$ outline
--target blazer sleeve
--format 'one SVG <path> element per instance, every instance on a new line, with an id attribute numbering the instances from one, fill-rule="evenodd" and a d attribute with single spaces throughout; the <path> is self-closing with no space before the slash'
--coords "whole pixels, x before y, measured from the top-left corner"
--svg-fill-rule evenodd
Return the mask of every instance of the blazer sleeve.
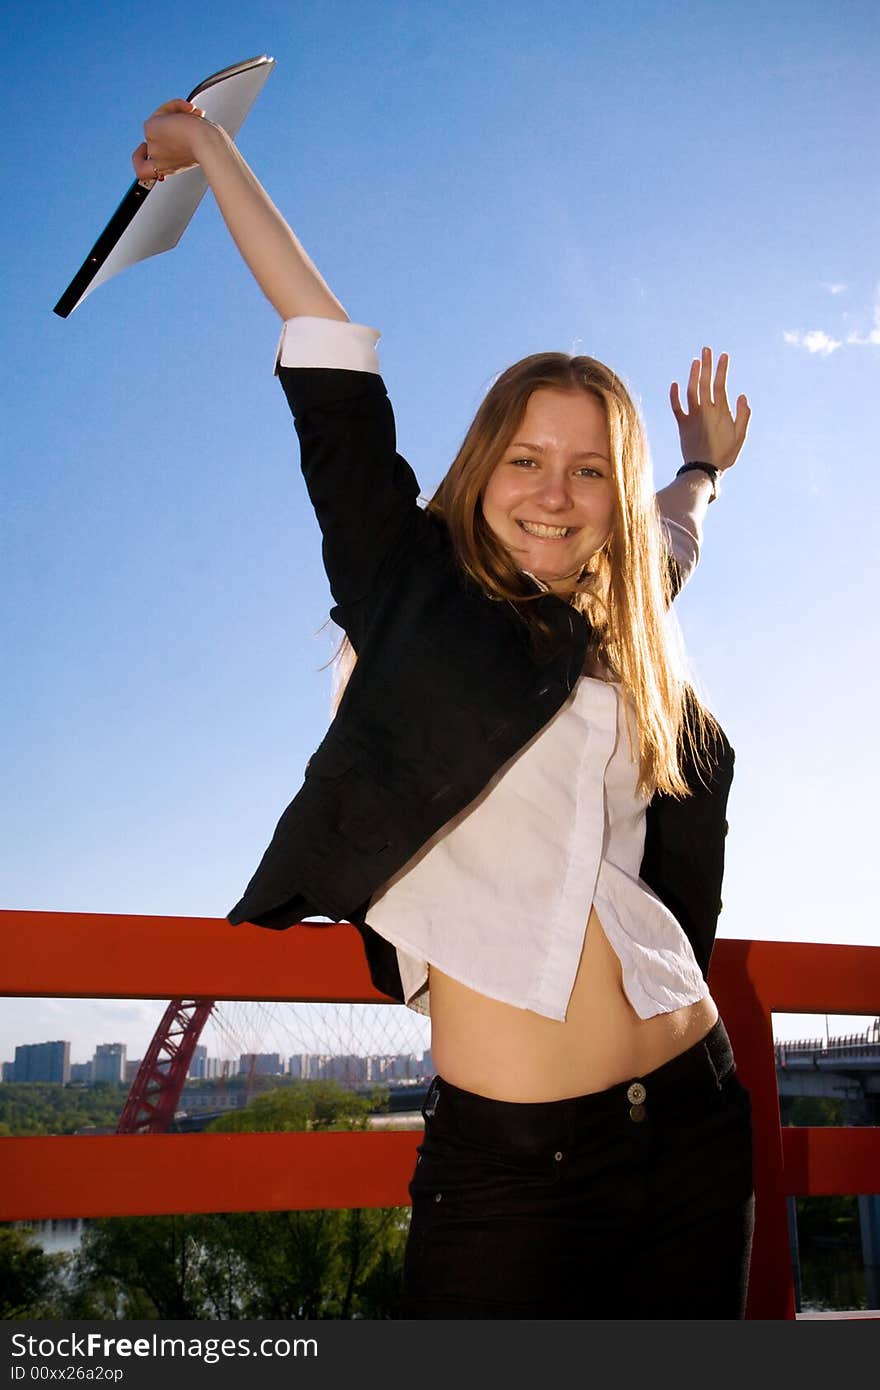
<path id="1" fill-rule="evenodd" d="M 365 604 L 381 588 L 383 572 L 417 546 L 428 526 L 426 514 L 418 502 L 420 485 L 408 463 L 397 453 L 394 415 L 374 354 L 375 332 L 358 325 L 303 317 L 286 323 L 275 368 L 291 409 L 300 446 L 302 472 L 322 535 L 323 561 L 336 607 L 331 615 L 349 632 L 349 613 Z M 373 336 L 370 345 L 363 335 Z"/>

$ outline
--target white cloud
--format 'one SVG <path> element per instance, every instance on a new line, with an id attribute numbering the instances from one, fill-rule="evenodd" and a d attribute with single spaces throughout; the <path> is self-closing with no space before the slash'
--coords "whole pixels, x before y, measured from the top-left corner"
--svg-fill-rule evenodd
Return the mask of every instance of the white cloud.
<path id="1" fill-rule="evenodd" d="M 821 330 L 815 329 L 803 335 L 802 344 L 811 354 L 819 353 L 824 356 L 829 355 L 841 347 L 843 342 L 833 338 Z"/>
<path id="2" fill-rule="evenodd" d="M 830 356 L 844 345 L 844 340 L 836 338 L 822 329 L 813 329 L 806 332 L 785 329 L 782 334 L 784 342 L 792 346 L 801 347 L 813 355 Z M 872 315 L 873 325 L 867 332 L 853 330 L 847 333 L 845 340 L 847 346 L 863 346 L 867 345 L 880 346 L 880 283 L 875 290 Z M 848 287 L 842 284 L 822 282 L 822 287 L 835 295 Z M 850 321 L 856 316 L 844 312 L 841 319 Z"/>
<path id="3" fill-rule="evenodd" d="M 835 339 L 820 329 L 814 329 L 803 334 L 790 330 L 784 331 L 783 336 L 785 342 L 791 345 L 804 347 L 809 353 L 828 356 L 843 346 L 842 341 Z"/>
<path id="4" fill-rule="evenodd" d="M 876 327 L 865 335 L 853 332 L 848 335 L 846 340 L 848 344 L 855 345 L 880 345 L 880 327 Z"/>
<path id="5" fill-rule="evenodd" d="M 847 289 L 847 285 L 841 282 L 820 282 L 820 286 L 830 294 L 835 296 L 843 292 Z"/>
<path id="6" fill-rule="evenodd" d="M 866 335 L 853 331 L 847 337 L 847 343 L 854 345 L 880 345 L 880 286 L 876 289 L 873 313 L 873 327 Z"/>

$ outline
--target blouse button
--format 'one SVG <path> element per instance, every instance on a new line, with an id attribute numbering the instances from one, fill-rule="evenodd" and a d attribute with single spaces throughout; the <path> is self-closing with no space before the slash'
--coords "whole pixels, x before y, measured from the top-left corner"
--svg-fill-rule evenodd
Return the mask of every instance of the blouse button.
<path id="1" fill-rule="evenodd" d="M 634 1082 L 629 1087 L 627 1091 L 627 1098 L 632 1105 L 640 1105 L 644 1102 L 647 1093 L 644 1085 L 639 1082 Z"/>

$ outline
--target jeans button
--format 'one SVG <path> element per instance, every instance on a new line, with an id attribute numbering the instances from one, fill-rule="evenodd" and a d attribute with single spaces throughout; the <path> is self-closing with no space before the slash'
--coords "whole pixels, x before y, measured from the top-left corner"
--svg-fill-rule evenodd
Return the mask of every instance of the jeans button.
<path id="1" fill-rule="evenodd" d="M 639 1082 L 633 1082 L 629 1087 L 627 1091 L 627 1098 L 633 1106 L 641 1105 L 645 1101 L 647 1092 L 645 1086 Z"/>

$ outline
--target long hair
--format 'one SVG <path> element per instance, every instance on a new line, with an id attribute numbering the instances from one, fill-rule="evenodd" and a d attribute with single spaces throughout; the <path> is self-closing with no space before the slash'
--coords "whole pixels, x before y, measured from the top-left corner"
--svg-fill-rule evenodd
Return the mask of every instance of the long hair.
<path id="1" fill-rule="evenodd" d="M 541 595 L 531 588 L 485 520 L 481 501 L 489 479 L 515 435 L 533 391 L 546 388 L 588 392 L 602 404 L 607 423 L 616 504 L 611 532 L 602 547 L 592 556 L 566 598 L 586 618 L 592 631 L 591 651 L 622 685 L 631 750 L 639 766 L 639 791 L 648 796 L 659 790 L 681 798 L 690 792 L 681 765 L 689 752 L 700 770 L 705 764 L 712 719 L 695 698 L 685 678 L 684 659 L 669 612 L 672 595 L 645 431 L 638 411 L 620 377 L 595 358 L 543 352 L 521 360 L 499 375 L 482 401 L 453 462 L 427 506 L 446 525 L 458 563 L 487 596 L 512 603 L 529 628 L 535 651 L 546 649 L 551 633 L 535 605 Z M 354 661 L 347 639 L 338 652 L 340 677 L 346 680 Z"/>

